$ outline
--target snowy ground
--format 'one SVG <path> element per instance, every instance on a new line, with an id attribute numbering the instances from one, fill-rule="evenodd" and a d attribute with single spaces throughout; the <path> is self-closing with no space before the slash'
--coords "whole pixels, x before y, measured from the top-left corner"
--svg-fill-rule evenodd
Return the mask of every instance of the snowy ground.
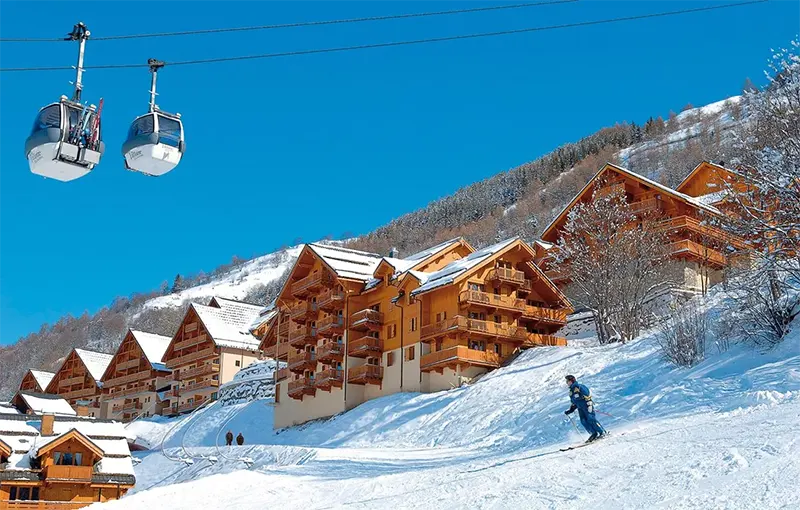
<path id="1" fill-rule="evenodd" d="M 513 364 L 493 372 L 472 385 L 436 394 L 398 394 L 370 401 L 341 416 L 276 433 L 271 429 L 272 409 L 267 399 L 225 406 L 218 404 L 179 420 L 142 420 L 129 428 L 155 446 L 164 438 L 165 450 L 138 454 L 143 461 L 136 467 L 137 485 L 130 495 L 105 507 L 129 509 L 168 507 L 176 510 L 200 507 L 252 509 L 275 505 L 284 508 L 425 508 L 457 506 L 471 508 L 682 508 L 747 509 L 800 508 L 800 493 L 786 484 L 800 478 L 800 327 L 780 346 L 765 353 L 744 345 L 713 355 L 693 369 L 679 369 L 662 362 L 651 333 L 627 345 L 597 346 L 584 339 L 566 348 L 538 348 L 523 353 Z M 612 431 L 612 437 L 588 447 L 562 453 L 559 448 L 584 440 L 562 413 L 569 405 L 562 376 L 571 372 L 592 388 L 604 425 Z M 244 433 L 246 444 L 240 447 L 219 446 L 226 430 Z"/>

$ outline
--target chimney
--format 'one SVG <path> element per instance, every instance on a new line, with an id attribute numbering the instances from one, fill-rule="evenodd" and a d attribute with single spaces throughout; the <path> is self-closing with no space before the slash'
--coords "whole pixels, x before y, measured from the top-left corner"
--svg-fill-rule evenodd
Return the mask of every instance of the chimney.
<path id="1" fill-rule="evenodd" d="M 399 252 L 397 248 L 396 247 L 392 247 L 389 251 L 389 257 L 394 258 L 398 258 L 399 256 Z"/>
<path id="2" fill-rule="evenodd" d="M 89 415 L 88 406 L 87 406 L 83 404 L 76 404 L 75 409 L 75 410 L 78 416 L 87 416 Z"/>
<path id="3" fill-rule="evenodd" d="M 41 436 L 50 436 L 54 434 L 54 422 L 55 416 L 51 414 L 43 414 L 41 422 Z"/>

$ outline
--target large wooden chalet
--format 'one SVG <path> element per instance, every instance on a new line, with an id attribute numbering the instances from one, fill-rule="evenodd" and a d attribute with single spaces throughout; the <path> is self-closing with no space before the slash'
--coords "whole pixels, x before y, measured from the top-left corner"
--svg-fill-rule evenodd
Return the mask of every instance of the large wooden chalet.
<path id="1" fill-rule="evenodd" d="M 276 302 L 276 314 L 270 320 L 261 346 L 267 354 L 287 361 L 287 367 L 277 375 L 275 427 L 279 428 L 339 413 L 370 399 L 402 391 L 437 391 L 450 388 L 496 367 L 520 348 L 542 345 L 566 345 L 565 339 L 555 335 L 571 310 L 568 300 L 533 263 L 535 252 L 520 239 L 511 239 L 477 251 L 462 239 L 454 239 L 405 258 L 388 257 L 327 245 L 312 244 L 305 246 Z"/>
<path id="2" fill-rule="evenodd" d="M 128 330 L 101 379 L 103 387 L 103 417 L 128 421 L 141 416 L 149 416 L 162 413 L 163 401 L 159 396 L 160 392 L 168 391 L 171 381 L 171 371 L 162 363 L 162 358 L 171 341 L 169 337 L 133 330 Z"/>
<path id="3" fill-rule="evenodd" d="M 217 398 L 217 392 L 220 385 L 231 380 L 235 373 L 259 358 L 259 341 L 248 330 L 264 307 L 216 297 L 211 299 L 208 305 L 191 304 L 163 356 L 164 365 L 172 371 L 174 381 L 172 389 L 165 397 L 166 402 L 162 414 L 169 415 L 189 412 L 206 403 Z"/>
<path id="4" fill-rule="evenodd" d="M 19 391 L 27 391 L 31 392 L 44 393 L 50 382 L 55 375 L 54 373 L 40 370 L 29 369 L 23 377 L 20 384 Z"/>
<path id="5" fill-rule="evenodd" d="M 101 378 L 113 356 L 108 354 L 76 348 L 71 351 L 55 374 L 45 390 L 48 393 L 59 395 L 66 400 L 74 407 L 84 406 L 88 408 L 88 415 L 99 418 L 101 414 Z"/>
<path id="6" fill-rule="evenodd" d="M 542 240 L 534 245 L 537 253 L 536 262 L 556 284 L 562 286 L 569 283 L 569 262 L 557 266 L 554 261 L 553 250 L 560 237 L 569 213 L 576 204 L 590 201 L 595 197 L 617 192 L 622 193 L 634 213 L 658 221 L 658 227 L 668 232 L 670 250 L 675 260 L 682 264 L 685 289 L 695 291 L 706 289 L 723 280 L 723 270 L 730 262 L 735 251 L 745 247 L 744 240 L 731 235 L 712 225 L 710 220 L 723 214 L 718 206 L 724 199 L 724 191 L 720 179 L 730 178 L 731 173 L 718 165 L 703 163 L 696 168 L 679 187 L 683 192 L 674 190 L 621 167 L 607 163 L 586 185 L 547 227 L 542 235 Z"/>

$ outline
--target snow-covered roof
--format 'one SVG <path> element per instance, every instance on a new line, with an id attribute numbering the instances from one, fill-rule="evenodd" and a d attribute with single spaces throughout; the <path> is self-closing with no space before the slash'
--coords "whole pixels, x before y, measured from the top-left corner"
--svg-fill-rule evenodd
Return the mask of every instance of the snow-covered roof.
<path id="1" fill-rule="evenodd" d="M 19 435 L 38 435 L 38 429 L 32 426 L 24 419 L 12 419 L 9 417 L 3 418 L 5 417 L 0 416 L 0 437 L 5 437 L 6 434 Z"/>
<path id="2" fill-rule="evenodd" d="M 46 389 L 52 379 L 55 375 L 55 373 L 45 371 L 30 369 L 29 371 L 36 381 L 39 386 L 42 390 Z"/>
<path id="3" fill-rule="evenodd" d="M 233 305 L 223 305 L 219 308 L 193 303 L 192 307 L 195 311 L 213 340 L 217 346 L 254 350 L 258 348 L 260 341 L 250 333 L 249 328 L 253 321 L 259 314 L 260 307 L 252 305 L 239 306 Z"/>
<path id="4" fill-rule="evenodd" d="M 248 328 L 249 331 L 252 331 L 260 327 L 270 321 L 277 313 L 274 302 L 269 305 L 261 309 L 258 315 L 252 321 Z"/>
<path id="5" fill-rule="evenodd" d="M 168 370 L 162 361 L 163 356 L 171 341 L 170 337 L 145 332 L 136 330 L 129 330 L 144 353 L 150 363 L 152 368 L 159 370 Z"/>
<path id="6" fill-rule="evenodd" d="M 728 189 L 722 190 L 706 194 L 695 197 L 695 200 L 699 201 L 710 206 L 712 206 L 721 202 L 727 198 L 730 194 Z"/>
<path id="7" fill-rule="evenodd" d="M 307 245 L 320 258 L 335 272 L 338 277 L 366 282 L 372 279 L 375 270 L 383 257 L 377 254 L 333 246 L 312 243 Z"/>
<path id="8" fill-rule="evenodd" d="M 421 286 L 411 292 L 411 295 L 416 295 L 454 282 L 456 278 L 469 271 L 517 241 L 519 237 L 515 237 L 489 246 L 474 252 L 463 258 L 450 263 L 439 270 L 431 273 L 413 272 L 414 276 L 424 282 Z"/>
<path id="9" fill-rule="evenodd" d="M 74 350 L 86 367 L 90 374 L 95 380 L 99 384 L 101 378 L 109 364 L 113 358 L 113 355 L 99 352 L 75 348 Z"/>
<path id="10" fill-rule="evenodd" d="M 20 414 L 19 412 L 14 405 L 9 402 L 0 402 L 0 414 Z"/>
<path id="11" fill-rule="evenodd" d="M 407 272 L 433 258 L 450 246 L 461 242 L 463 238 L 454 238 L 421 251 L 404 258 L 382 257 L 382 261 L 388 263 L 395 271 L 391 278 L 399 278 L 402 274 Z M 382 281 L 378 278 L 371 278 L 367 283 L 365 290 L 373 289 Z"/>
<path id="12" fill-rule="evenodd" d="M 546 250 L 548 250 L 552 249 L 554 245 L 551 243 L 549 243 L 540 239 L 535 241 L 535 244 L 539 245 L 541 247 Z"/>
<path id="13" fill-rule="evenodd" d="M 57 395 L 27 392 L 19 392 L 18 395 L 25 403 L 28 408 L 36 414 L 53 414 L 73 416 L 77 414 L 68 401 Z"/>

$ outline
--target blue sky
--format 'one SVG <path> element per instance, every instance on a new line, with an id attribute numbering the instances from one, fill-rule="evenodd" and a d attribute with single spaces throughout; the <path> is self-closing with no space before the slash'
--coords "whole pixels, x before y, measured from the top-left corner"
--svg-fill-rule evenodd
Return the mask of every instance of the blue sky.
<path id="1" fill-rule="evenodd" d="M 69 184 L 46 180 L 30 173 L 22 150 L 37 109 L 70 92 L 71 72 L 0 73 L 0 343 L 9 343 L 64 314 L 94 311 L 117 296 L 154 289 L 177 274 L 207 271 L 237 255 L 243 258 L 268 252 L 299 238 L 309 241 L 346 232 L 363 233 L 471 183 L 530 160 L 617 121 L 644 122 L 649 116 L 678 111 L 687 103 L 700 105 L 738 94 L 746 76 L 760 84 L 771 47 L 784 46 L 800 31 L 798 2 L 776 0 L 765 4 L 675 17 L 494 38 L 301 57 L 167 68 L 159 76 L 160 107 L 184 115 L 188 153 L 176 171 L 156 179 L 124 171 L 120 147 L 130 121 L 146 110 L 149 73 L 144 69 L 86 71 L 84 101 L 104 97 L 103 126 L 107 151 L 100 165 L 90 175 Z M 168 61 L 284 51 L 531 27 L 710 5 L 714 2 L 583 1 L 571 4 L 432 18 L 188 37 L 88 42 L 86 64 L 143 63 L 151 56 Z M 59 37 L 82 19 L 95 36 L 357 17 L 489 5 L 485 2 L 242 2 L 70 2 L 70 10 L 40 2 L 0 3 L 1 37 Z M 76 43 L 0 44 L 1 67 L 73 65 Z"/>

